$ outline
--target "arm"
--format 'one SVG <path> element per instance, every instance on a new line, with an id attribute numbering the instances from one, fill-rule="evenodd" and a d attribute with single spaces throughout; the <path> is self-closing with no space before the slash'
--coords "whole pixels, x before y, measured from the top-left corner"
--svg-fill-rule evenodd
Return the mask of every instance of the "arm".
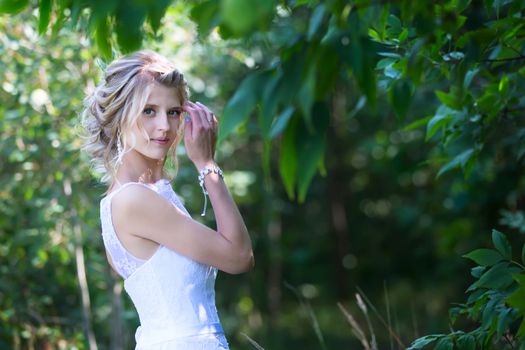
<path id="1" fill-rule="evenodd" d="M 242 273 L 253 267 L 254 259 L 250 237 L 239 211 L 222 179 L 215 172 L 206 176 L 204 181 L 217 222 L 217 232 L 187 217 L 161 196 L 149 189 L 139 185 L 131 186 L 113 197 L 113 217 L 121 232 L 133 235 L 156 242 L 205 264 L 214 266 L 228 273 Z M 191 117 L 185 125 L 184 138 L 187 154 L 199 172 L 206 165 L 214 164 L 213 157 L 217 132 L 217 119 L 203 104 L 188 102 L 183 108 Z"/>
<path id="2" fill-rule="evenodd" d="M 223 232 L 219 228 L 219 233 L 189 218 L 167 200 L 152 190 L 140 185 L 131 185 L 113 197 L 112 210 L 114 223 L 123 232 L 156 242 L 204 264 L 214 266 L 225 272 L 233 274 L 245 272 L 251 268 L 253 263 L 253 254 L 248 233 L 237 210 L 226 215 L 226 221 L 221 227 L 228 231 Z M 210 184 L 210 195 L 213 205 L 228 206 L 229 193 L 222 181 L 218 181 L 216 185 Z"/>

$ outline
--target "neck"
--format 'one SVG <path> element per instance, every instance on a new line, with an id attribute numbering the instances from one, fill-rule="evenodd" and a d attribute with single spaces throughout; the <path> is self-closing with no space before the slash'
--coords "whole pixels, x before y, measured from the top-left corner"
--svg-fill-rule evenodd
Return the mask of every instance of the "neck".
<path id="1" fill-rule="evenodd" d="M 164 172 L 163 170 L 165 159 L 158 160 L 146 157 L 132 149 L 123 156 L 122 163 L 117 170 L 116 179 L 126 182 L 129 181 L 136 182 L 153 183 L 163 178 Z"/>

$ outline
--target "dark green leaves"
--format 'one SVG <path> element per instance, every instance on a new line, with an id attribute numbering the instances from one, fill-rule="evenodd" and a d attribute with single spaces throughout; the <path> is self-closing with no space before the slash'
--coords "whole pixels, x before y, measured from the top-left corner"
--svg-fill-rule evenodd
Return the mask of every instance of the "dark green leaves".
<path id="1" fill-rule="evenodd" d="M 496 251 L 491 249 L 477 249 L 463 256 L 472 260 L 476 263 L 483 266 L 491 266 L 503 260 L 502 255 Z"/>
<path id="2" fill-rule="evenodd" d="M 439 335 L 429 335 L 416 339 L 407 350 L 416 350 L 421 349 L 427 345 L 428 345 L 432 343 L 444 335 L 440 334 L 437 334 Z"/>
<path id="3" fill-rule="evenodd" d="M 389 92 L 389 96 L 395 112 L 399 119 L 404 119 L 409 108 L 411 99 L 412 91 L 411 85 L 409 81 L 402 79 L 400 80 L 395 80 L 392 85 Z"/>
<path id="4" fill-rule="evenodd" d="M 442 337 L 437 343 L 434 349 L 435 350 L 452 350 L 454 346 L 452 340 L 448 337 Z"/>
<path id="5" fill-rule="evenodd" d="M 457 341 L 457 345 L 459 349 L 464 350 L 475 350 L 475 348 L 476 344 L 475 339 L 472 335 L 468 334 L 459 337 Z"/>
<path id="6" fill-rule="evenodd" d="M 308 128 L 305 121 L 300 119 L 298 115 L 294 116 L 284 134 L 281 146 L 280 171 L 282 179 L 290 199 L 295 199 L 295 187 L 298 191 L 298 198 L 299 202 L 304 202 L 308 188 L 317 170 L 321 165 L 324 155 L 326 144 L 326 132 L 328 127 L 329 113 L 328 108 L 323 103 L 317 103 L 313 108 L 313 114 L 317 116 L 314 120 L 314 128 L 313 132 Z"/>
<path id="7" fill-rule="evenodd" d="M 219 17 L 218 14 L 219 10 L 220 2 L 215 0 L 207 0 L 199 3 L 193 6 L 191 10 L 191 16 L 192 20 L 196 23 L 199 34 L 204 36 L 209 33 L 213 26 L 217 25 L 219 21 Z"/>
<path id="8" fill-rule="evenodd" d="M 493 230 L 492 235 L 492 240 L 495 247 L 498 251 L 503 257 L 508 260 L 512 259 L 512 255 L 511 246 L 508 240 L 505 235 L 504 235 L 500 232 L 496 230 Z"/>
<path id="9" fill-rule="evenodd" d="M 441 167 L 436 176 L 439 177 L 445 173 L 453 169 L 457 168 L 461 168 L 468 174 L 469 174 L 473 164 L 473 160 L 475 159 L 476 151 L 473 149 L 467 149 L 455 157 L 446 164 Z"/>
<path id="10" fill-rule="evenodd" d="M 257 102 L 259 97 L 259 87 L 263 80 L 264 76 L 260 73 L 254 73 L 249 75 L 242 81 L 234 95 L 228 102 L 225 107 L 222 115 L 220 119 L 218 139 L 218 142 L 222 141 L 230 133 L 240 124 L 246 120 L 255 108 Z"/>
<path id="11" fill-rule="evenodd" d="M 467 290 L 468 291 L 474 290 L 478 288 L 497 289 L 503 289 L 509 286 L 513 281 L 512 274 L 518 272 L 515 267 L 511 267 L 509 263 L 505 262 L 500 262 L 492 267 L 480 277 L 478 281 L 471 285 Z"/>

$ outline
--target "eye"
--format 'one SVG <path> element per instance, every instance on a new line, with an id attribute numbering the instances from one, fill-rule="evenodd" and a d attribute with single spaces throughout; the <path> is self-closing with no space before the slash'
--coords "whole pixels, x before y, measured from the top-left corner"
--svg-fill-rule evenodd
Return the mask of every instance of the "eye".
<path id="1" fill-rule="evenodd" d="M 168 112 L 168 115 L 172 117 L 178 117 L 182 114 L 182 110 L 177 108 L 178 109 L 173 109 Z"/>
<path id="2" fill-rule="evenodd" d="M 156 111 L 152 108 L 148 107 L 143 110 L 143 114 L 147 116 L 153 116 L 155 112 Z"/>

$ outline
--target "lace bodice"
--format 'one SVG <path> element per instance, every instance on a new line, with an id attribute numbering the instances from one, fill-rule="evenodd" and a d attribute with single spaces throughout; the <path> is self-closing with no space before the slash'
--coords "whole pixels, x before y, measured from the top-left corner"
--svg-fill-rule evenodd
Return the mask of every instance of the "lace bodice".
<path id="1" fill-rule="evenodd" d="M 118 272 L 124 279 L 124 287 L 136 307 L 141 324 L 136 333 L 137 350 L 169 350 L 181 349 L 192 350 L 213 350 L 228 349 L 228 345 L 224 336 L 215 305 L 215 293 L 214 288 L 217 271 L 215 267 L 204 265 L 161 245 L 151 258 L 144 260 L 135 257 L 127 251 L 120 241 L 114 228 L 111 216 L 111 200 L 115 194 L 134 184 L 148 187 L 168 200 L 186 215 L 190 216 L 166 179 L 153 184 L 127 183 L 101 200 L 100 206 L 102 230 L 104 244 Z"/>
<path id="2" fill-rule="evenodd" d="M 162 179 L 153 184 L 148 184 L 136 182 L 128 182 L 112 192 L 101 200 L 100 207 L 100 213 L 102 228 L 102 234 L 105 247 L 111 257 L 114 266 L 117 271 L 123 278 L 127 278 L 139 267 L 146 261 L 134 256 L 123 246 L 115 231 L 112 219 L 111 203 L 114 196 L 123 189 L 131 185 L 140 185 L 151 189 L 158 193 L 178 207 L 186 216 L 191 217 L 173 190 L 168 180 Z"/>

